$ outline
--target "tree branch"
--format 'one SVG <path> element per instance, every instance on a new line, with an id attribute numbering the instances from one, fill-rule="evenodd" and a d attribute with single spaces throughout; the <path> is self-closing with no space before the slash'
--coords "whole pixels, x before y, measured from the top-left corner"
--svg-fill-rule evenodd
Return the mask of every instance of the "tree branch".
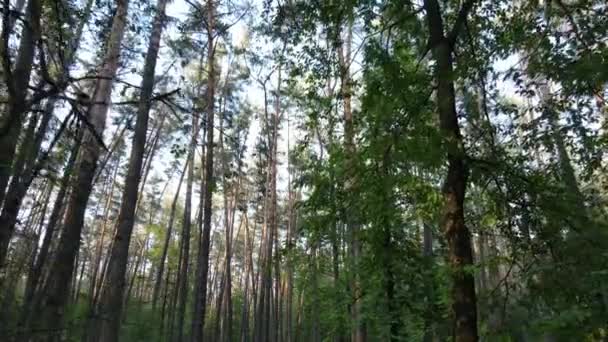
<path id="1" fill-rule="evenodd" d="M 449 43 L 453 50 L 454 46 L 461 29 L 465 25 L 468 15 L 472 8 L 476 0 L 466 0 L 462 6 L 459 12 L 455 23 L 452 29 L 449 33 L 447 37 Z"/>

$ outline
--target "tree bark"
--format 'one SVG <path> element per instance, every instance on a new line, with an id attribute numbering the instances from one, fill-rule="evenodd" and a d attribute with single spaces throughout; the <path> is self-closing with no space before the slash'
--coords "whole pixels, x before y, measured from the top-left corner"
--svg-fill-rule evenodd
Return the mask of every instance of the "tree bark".
<path id="1" fill-rule="evenodd" d="M 205 317 L 207 300 L 207 280 L 209 265 L 210 238 L 212 211 L 212 196 L 214 188 L 213 163 L 214 145 L 213 147 L 214 133 L 215 85 L 215 47 L 214 43 L 215 27 L 215 5 L 213 0 L 207 0 L 207 38 L 208 50 L 207 61 L 207 85 L 206 96 L 207 106 L 206 110 L 207 114 L 206 128 L 207 132 L 206 143 L 205 181 L 203 231 L 201 244 L 199 250 L 197 269 L 196 288 L 194 310 L 192 324 L 192 342 L 199 342 L 203 340 L 203 329 L 205 321 Z"/>
<path id="2" fill-rule="evenodd" d="M 272 314 L 272 266 L 273 245 L 275 240 L 274 236 L 276 224 L 276 160 L 279 114 L 276 110 L 272 118 L 269 118 L 268 102 L 266 84 L 267 83 L 263 83 L 264 91 L 264 117 L 267 130 L 268 147 L 269 145 L 266 186 L 267 192 L 264 197 L 264 221 L 261 239 L 259 257 L 259 269 L 258 273 L 259 285 L 259 292 L 257 298 L 257 304 L 255 318 L 254 342 L 271 341 Z"/>
<path id="3" fill-rule="evenodd" d="M 442 228 L 447 240 L 448 250 L 448 259 L 452 274 L 452 288 L 453 340 L 457 342 L 470 342 L 478 340 L 476 298 L 474 278 L 472 273 L 466 269 L 473 265 L 473 255 L 470 234 L 465 224 L 464 215 L 464 204 L 468 173 L 465 163 L 465 156 L 464 144 L 458 121 L 453 76 L 453 52 L 454 40 L 460 28 L 458 24 L 461 20 L 465 20 L 472 5 L 472 1 L 465 2 L 454 27 L 447 38 L 444 34 L 444 27 L 438 0 L 425 0 L 424 5 L 428 27 L 430 34 L 430 44 L 435 62 L 435 77 L 437 84 L 437 91 L 436 96 L 439 115 L 439 126 L 447 151 L 448 170 L 443 186 L 444 210 L 442 220 Z"/>
<path id="4" fill-rule="evenodd" d="M 157 7 L 145 62 L 138 111 L 130 158 L 117 225 L 117 229 L 113 243 L 107 273 L 102 290 L 99 304 L 96 331 L 91 333 L 91 337 L 95 336 L 91 341 L 118 341 L 123 305 L 123 298 L 125 287 L 125 275 L 128 258 L 128 254 L 135 218 L 135 211 L 138 198 L 144 152 L 148 127 L 152 95 L 155 82 L 155 72 L 161 37 L 165 20 L 165 11 L 167 0 L 158 0 Z"/>
<path id="5" fill-rule="evenodd" d="M 183 227 L 180 245 L 180 265 L 178 273 L 178 281 L 177 288 L 179 295 L 179 301 L 177 315 L 177 340 L 183 342 L 185 313 L 187 304 L 188 283 L 190 248 L 191 226 L 192 189 L 194 178 L 194 167 L 195 169 L 194 158 L 196 153 L 197 137 L 200 128 L 198 115 L 193 114 L 192 134 L 188 156 L 188 174 L 186 186 L 186 195 L 183 220 Z"/>

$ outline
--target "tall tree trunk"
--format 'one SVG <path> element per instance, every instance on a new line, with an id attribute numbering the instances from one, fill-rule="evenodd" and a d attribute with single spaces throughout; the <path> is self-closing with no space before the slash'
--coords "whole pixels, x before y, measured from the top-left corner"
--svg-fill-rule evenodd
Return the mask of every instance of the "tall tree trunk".
<path id="1" fill-rule="evenodd" d="M 215 97 L 215 47 L 214 43 L 215 27 L 215 5 L 213 0 L 207 0 L 207 38 L 208 50 L 207 61 L 207 72 L 206 109 L 207 115 L 206 128 L 207 132 L 206 143 L 205 181 L 203 231 L 201 244 L 199 250 L 197 269 L 195 301 L 192 324 L 192 342 L 199 342 L 203 340 L 203 329 L 205 321 L 205 317 L 207 300 L 207 281 L 209 265 L 210 238 L 212 211 L 212 197 L 214 185 L 213 166 L 214 115 Z"/>
<path id="2" fill-rule="evenodd" d="M 250 293 L 250 283 L 253 283 L 253 260 L 252 256 L 253 242 L 249 230 L 249 223 L 246 208 L 242 215 L 241 220 L 245 220 L 244 224 L 245 226 L 245 251 L 243 263 L 244 263 L 246 268 L 245 275 L 245 286 L 243 298 L 243 304 L 241 324 L 241 331 L 240 342 L 249 342 L 249 328 L 250 324 L 249 320 L 250 312 L 250 298 L 253 297 Z M 250 277 L 252 281 L 250 282 Z"/>
<path id="3" fill-rule="evenodd" d="M 96 254 L 94 267 L 90 285 L 90 302 L 89 307 L 91 315 L 95 312 L 96 305 L 98 301 L 105 276 L 109 259 L 109 251 L 105 252 L 107 253 L 104 259 L 104 245 L 106 234 L 108 230 L 108 226 L 113 227 L 115 218 L 110 221 L 110 215 L 114 202 L 114 190 L 117 184 L 117 174 L 120 167 L 121 160 L 121 156 L 118 156 L 113 169 L 112 173 L 111 169 L 108 177 L 111 178 L 111 183 L 107 192 L 105 193 L 106 201 L 103 214 L 103 222 L 101 225 L 100 237 L 97 239 Z M 111 245 L 110 243 L 107 249 L 111 251 Z"/>
<path id="4" fill-rule="evenodd" d="M 278 174 L 277 170 L 278 150 L 278 139 L 280 123 L 282 113 L 281 103 L 282 69 L 282 64 L 278 64 L 277 85 L 275 99 L 275 105 L 273 119 L 273 145 L 272 154 L 273 152 L 271 167 L 272 167 L 271 176 L 271 205 L 270 209 L 271 221 L 271 228 L 273 231 L 273 242 L 277 251 L 279 247 L 278 238 L 277 197 L 277 182 Z M 274 267 L 275 279 L 274 305 L 273 312 L 274 319 L 270 321 L 275 324 L 271 327 L 273 335 L 272 341 L 278 342 L 280 325 L 280 286 L 281 275 L 280 268 L 280 254 L 278 252 L 274 258 L 275 263 Z"/>
<path id="5" fill-rule="evenodd" d="M 272 287 L 272 258 L 274 238 L 273 235 L 275 231 L 273 221 L 275 218 L 276 207 L 272 204 L 275 199 L 276 185 L 276 165 L 274 165 L 274 160 L 276 148 L 276 134 L 277 134 L 274 117 L 270 120 L 269 113 L 266 83 L 264 83 L 264 120 L 267 130 L 267 142 L 269 149 L 267 157 L 268 163 L 267 167 L 266 186 L 267 191 L 264 197 L 263 209 L 264 221 L 262 228 L 261 240 L 258 259 L 259 269 L 257 273 L 258 284 L 258 289 L 255 318 L 254 330 L 254 341 L 258 342 L 270 340 L 271 315 Z"/>
<path id="6" fill-rule="evenodd" d="M 120 161 L 119 159 L 115 166 L 112 173 L 110 169 L 110 174 L 112 174 L 110 182 L 109 189 L 104 191 L 106 199 L 103 214 L 103 222 L 97 225 L 101 225 L 101 230 L 98 234 L 96 245 L 95 259 L 92 268 L 92 273 L 90 281 L 90 299 L 90 309 L 92 310 L 97 302 L 99 295 L 98 291 L 101 287 L 99 280 L 99 278 L 104 279 L 98 275 L 100 270 L 103 252 L 105 239 L 108 223 L 110 210 L 113 203 L 114 193 Z"/>
<path id="7" fill-rule="evenodd" d="M 143 159 L 149 120 L 149 114 L 151 106 L 151 101 L 155 80 L 155 72 L 161 37 L 165 20 L 165 11 L 167 0 L 158 0 L 157 7 L 145 62 L 137 117 L 130 158 L 117 225 L 117 229 L 111 251 L 107 274 L 101 294 L 98 311 L 98 320 L 96 331 L 91 334 L 94 341 L 117 341 L 119 334 L 125 285 L 125 274 L 127 265 L 129 248 L 135 219 L 135 209 L 137 204 Z"/>
<path id="8" fill-rule="evenodd" d="M 311 267 L 313 270 L 311 278 L 312 286 L 312 302 L 310 316 L 311 322 L 311 334 L 309 337 L 310 341 L 315 342 L 321 342 L 320 328 L 319 309 L 320 305 L 319 290 L 319 272 L 318 241 L 313 241 L 311 248 L 312 249 L 311 262 L 312 263 Z"/>
<path id="9" fill-rule="evenodd" d="M 285 332 L 285 342 L 295 342 L 294 321 L 293 315 L 294 311 L 293 305 L 294 289 L 294 255 L 297 221 L 296 207 L 295 206 L 297 198 L 297 192 L 294 191 L 292 183 L 292 175 L 293 169 L 291 165 L 290 150 L 290 121 L 288 111 L 287 114 L 287 141 L 288 185 L 288 208 L 286 246 L 287 252 L 286 268 L 287 274 L 286 278 L 285 303 L 285 322 L 284 326 Z"/>
<path id="10" fill-rule="evenodd" d="M 161 319 L 160 325 L 159 332 L 158 336 L 162 339 L 165 335 L 164 336 L 164 331 L 166 324 L 167 318 L 166 320 L 167 305 L 169 293 L 169 281 L 171 277 L 171 269 L 169 264 L 167 270 L 167 275 L 165 276 L 165 280 L 163 292 L 163 299 L 161 307 L 161 311 L 160 315 Z"/>
<path id="11" fill-rule="evenodd" d="M 344 138 L 344 145 L 347 155 L 347 170 L 354 170 L 354 158 L 356 151 L 354 140 L 354 127 L 352 107 L 352 88 L 350 70 L 350 65 L 352 61 L 351 51 L 352 41 L 352 19 L 347 19 L 347 31 L 344 39 L 342 36 L 341 22 L 338 31 L 339 36 L 338 55 L 340 70 L 341 94 L 343 100 Z M 361 303 L 361 290 L 359 272 L 359 261 L 361 253 L 361 246 L 359 240 L 359 225 L 353 211 L 353 208 L 347 208 L 347 212 L 346 223 L 349 230 L 349 237 L 351 264 L 351 278 L 349 282 L 350 289 L 353 302 L 351 305 L 351 319 L 354 323 L 351 333 L 351 341 L 356 342 L 365 342 L 367 338 L 366 326 L 361 314 L 362 310 Z M 355 180 L 355 175 L 347 175 L 346 184 L 347 189 L 353 188 Z"/>
<path id="12" fill-rule="evenodd" d="M 181 245 L 180 257 L 180 265 L 178 273 L 178 281 L 177 288 L 179 295 L 179 301 L 177 315 L 177 340 L 183 342 L 185 313 L 187 304 L 189 264 L 190 250 L 191 224 L 192 190 L 194 178 L 194 170 L 195 166 L 194 159 L 196 152 L 197 140 L 197 136 L 199 132 L 199 118 L 197 114 L 193 114 L 192 134 L 188 156 L 188 176 L 186 186 L 186 196 L 184 209 L 183 228 L 180 245 Z"/>
<path id="13" fill-rule="evenodd" d="M 464 204 L 468 173 L 465 163 L 465 157 L 464 144 L 459 125 L 455 98 L 453 64 L 453 48 L 457 34 L 473 4 L 473 0 L 465 2 L 461 10 L 457 21 L 449 36 L 444 36 L 444 27 L 438 0 L 425 0 L 424 5 L 428 27 L 430 34 L 430 44 L 435 62 L 435 77 L 437 84 L 437 91 L 436 96 L 439 115 L 439 125 L 447 150 L 448 169 L 446 178 L 443 185 L 444 210 L 442 220 L 442 229 L 446 236 L 448 248 L 448 258 L 452 274 L 452 290 L 453 340 L 457 342 L 478 341 L 476 298 L 474 278 L 467 268 L 473 265 L 473 255 L 470 234 L 465 224 L 464 215 Z"/>
<path id="14" fill-rule="evenodd" d="M 81 263 L 81 266 L 80 271 L 78 277 L 75 277 L 75 284 L 73 287 L 72 292 L 73 290 L 72 296 L 73 294 L 72 302 L 74 305 L 77 304 L 80 294 L 82 284 L 82 280 L 84 275 L 84 271 L 88 260 L 89 253 L 83 252 L 83 259 Z"/>
<path id="15" fill-rule="evenodd" d="M 24 25 L 18 53 L 14 69 L 10 72 L 10 65 L 4 65 L 3 74 L 6 80 L 9 98 L 8 103 L 8 111 L 0 119 L 0 204 L 3 202 L 9 179 L 13 173 L 12 166 L 18 139 L 21 131 L 21 127 L 24 116 L 28 109 L 26 104 L 29 85 L 35 53 L 35 49 L 40 35 L 40 21 L 42 4 L 42 0 L 30 0 L 27 6 L 27 17 L 29 25 Z M 3 267 L 13 231 L 1 224 L 0 229 L 0 269 Z M 8 21 L 3 26 L 2 39 L 8 39 Z M 3 45 L 8 49 L 8 40 Z M 9 51 L 2 51 L 2 54 L 9 54 Z"/>
<path id="16" fill-rule="evenodd" d="M 137 259 L 133 268 L 131 279 L 128 286 L 127 290 L 122 299 L 123 303 L 123 307 L 126 308 L 130 300 L 133 288 L 138 280 L 138 275 L 141 266 L 144 261 L 146 254 L 149 241 L 150 234 L 148 232 L 144 241 L 141 248 L 141 251 L 137 257 Z M 123 312 L 120 317 L 124 318 L 126 317 Z M 138 293 L 136 288 L 136 295 Z"/>
<path id="17" fill-rule="evenodd" d="M 433 283 L 434 281 L 433 273 L 429 269 L 433 267 L 434 262 L 433 251 L 433 233 L 430 225 L 422 221 L 423 231 L 423 243 L 422 254 L 426 268 L 430 275 L 425 279 L 427 284 L 427 297 L 426 306 L 424 314 L 424 329 L 423 342 L 433 342 L 435 334 L 434 331 L 433 315 L 435 314 L 434 310 L 435 304 L 435 288 Z"/>
<path id="18" fill-rule="evenodd" d="M 228 341 L 232 341 L 232 322 L 233 318 L 232 303 L 232 245 L 235 215 L 239 199 L 241 180 L 240 170 L 241 158 L 239 140 L 236 147 L 237 159 L 235 163 L 237 166 L 237 179 L 236 184 L 229 185 L 227 181 L 228 167 L 226 159 L 227 158 L 224 143 L 224 117 L 226 112 L 225 105 L 228 96 L 227 91 L 228 88 L 225 84 L 224 91 L 224 106 L 220 123 L 220 134 L 219 139 L 220 157 L 222 172 L 222 182 L 224 202 L 224 209 L 225 241 L 226 245 L 225 250 L 225 286 L 222 299 L 225 304 L 225 313 L 222 328 L 222 340 Z M 232 192 L 232 201 L 228 200 Z M 239 224 L 239 232 L 241 226 Z"/>
<path id="19" fill-rule="evenodd" d="M 163 276 L 164 270 L 170 243 L 173 232 L 173 226 L 174 222 L 177 203 L 186 170 L 188 166 L 188 159 L 184 164 L 184 168 L 181 173 L 175 195 L 171 205 L 168 223 L 164 242 L 162 252 L 156 277 L 153 292 L 152 304 L 152 308 L 155 309 L 160 291 L 161 284 Z"/>
<path id="20" fill-rule="evenodd" d="M 103 134 L 113 83 L 119 64 L 121 44 L 126 24 L 128 5 L 128 0 L 117 0 L 117 7 L 112 26 L 107 49 L 92 98 L 93 102 L 89 108 L 88 117 L 95 131 L 88 130 L 85 135 L 83 147 L 78 163 L 78 175 L 74 185 L 74 190 L 70 196 L 64 228 L 59 242 L 58 251 L 45 290 L 46 295 L 42 305 L 40 316 L 40 323 L 43 327 L 52 325 L 57 332 L 57 326 L 61 327 L 68 296 L 65 285 L 72 276 L 74 260 L 80 245 L 80 237 L 84 221 L 86 207 L 92 188 L 92 182 L 100 151 L 100 144 L 98 139 Z M 52 340 L 57 340 L 61 337 L 59 333 L 54 333 L 47 339 Z"/>
<path id="21" fill-rule="evenodd" d="M 55 186 L 54 182 L 48 180 L 46 187 L 46 195 L 43 200 L 42 208 L 34 229 L 34 235 L 31 241 L 31 249 L 32 251 L 30 259 L 28 263 L 29 269 L 28 268 L 27 278 L 29 279 L 33 273 L 35 264 L 36 258 L 38 254 L 38 247 L 42 230 L 43 228 L 46 215 L 51 196 Z"/>

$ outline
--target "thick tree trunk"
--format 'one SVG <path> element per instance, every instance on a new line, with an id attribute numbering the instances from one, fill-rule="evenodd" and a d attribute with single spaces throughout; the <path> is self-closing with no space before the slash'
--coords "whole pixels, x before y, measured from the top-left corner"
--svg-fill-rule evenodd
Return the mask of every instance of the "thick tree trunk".
<path id="1" fill-rule="evenodd" d="M 117 341 L 119 334 L 125 286 L 125 275 L 128 258 L 128 254 L 135 218 L 135 211 L 138 198 L 141 173 L 151 105 L 151 101 L 155 80 L 155 70 L 165 18 L 165 8 L 168 0 L 159 0 L 157 4 L 157 10 L 153 25 L 144 67 L 144 72 L 137 116 L 129 163 L 117 225 L 117 229 L 112 246 L 107 276 L 104 280 L 99 304 L 96 331 L 91 333 L 91 337 L 96 336 L 91 340 L 100 341 Z"/>
<path id="2" fill-rule="evenodd" d="M 203 224 L 202 240 L 199 250 L 198 257 L 195 300 L 192 324 L 192 342 L 199 342 L 203 340 L 203 329 L 205 321 L 205 317 L 207 300 L 207 281 L 209 265 L 210 238 L 212 211 L 212 199 L 214 184 L 213 167 L 214 149 L 213 143 L 214 137 L 215 82 L 215 47 L 214 43 L 215 27 L 215 5 L 213 0 L 207 0 L 207 38 L 208 50 L 207 61 L 207 83 L 206 98 L 207 112 L 206 131 L 207 135 L 206 140 L 205 181 Z"/>
<path id="3" fill-rule="evenodd" d="M 58 251 L 45 289 L 46 297 L 42 304 L 39 323 L 43 326 L 53 326 L 54 331 L 62 331 L 56 327 L 61 327 L 68 296 L 65 285 L 72 276 L 74 260 L 80 246 L 80 237 L 84 221 L 86 207 L 92 188 L 92 183 L 100 151 L 100 147 L 98 139 L 103 134 L 113 83 L 119 64 L 121 44 L 126 24 L 128 5 L 128 0 L 117 0 L 117 8 L 112 25 L 109 42 L 94 93 L 93 102 L 88 111 L 88 117 L 96 132 L 86 131 L 84 142 L 78 164 L 78 175 L 74 185 L 74 190 L 70 196 L 64 228 L 59 242 Z M 61 334 L 55 333 L 47 339 L 52 340 L 58 340 Z"/>
<path id="4" fill-rule="evenodd" d="M 444 27 L 438 0 L 425 0 L 424 4 L 430 36 L 430 42 L 435 63 L 435 76 L 437 84 L 437 91 L 436 96 L 439 114 L 439 125 L 447 150 L 448 172 L 443 186 L 444 210 L 442 220 L 442 228 L 447 240 L 448 250 L 448 259 L 452 274 L 452 310 L 454 326 L 453 335 L 453 340 L 457 342 L 470 342 L 478 340 L 476 298 L 474 278 L 467 268 L 473 266 L 473 255 L 470 234 L 465 224 L 464 215 L 464 204 L 468 173 L 465 163 L 465 157 L 464 144 L 459 125 L 455 98 L 452 50 L 453 46 L 452 36 L 458 33 L 458 25 L 453 29 L 449 38 L 444 35 Z M 465 19 L 472 3 L 465 4 L 460 14 Z"/>

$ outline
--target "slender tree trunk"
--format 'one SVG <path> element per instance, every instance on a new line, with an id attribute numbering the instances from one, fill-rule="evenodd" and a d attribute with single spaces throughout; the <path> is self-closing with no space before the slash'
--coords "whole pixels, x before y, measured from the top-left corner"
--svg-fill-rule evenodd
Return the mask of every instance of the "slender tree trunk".
<path id="1" fill-rule="evenodd" d="M 274 212 L 272 203 L 275 198 L 274 196 L 276 181 L 275 172 L 276 168 L 273 167 L 276 145 L 274 144 L 275 140 L 276 128 L 270 120 L 268 116 L 268 106 L 267 91 L 264 83 L 264 117 L 268 132 L 268 161 L 266 182 L 268 191 L 264 198 L 264 223 L 262 227 L 262 233 L 258 260 L 259 268 L 257 277 L 259 281 L 257 300 L 257 306 L 255 316 L 255 324 L 254 341 L 258 342 L 270 340 L 271 314 L 272 278 L 272 259 L 274 226 L 272 221 L 275 217 L 272 213 Z"/>
<path id="2" fill-rule="evenodd" d="M 163 292 L 163 299 L 161 307 L 161 314 L 160 312 L 161 319 L 159 332 L 158 336 L 161 338 L 165 336 L 164 331 L 167 319 L 166 318 L 166 312 L 169 293 L 169 282 L 171 275 L 171 270 L 170 265 L 168 265 L 167 272 L 167 274 L 165 278 L 165 282 Z"/>
<path id="3" fill-rule="evenodd" d="M 120 146 L 124 146 L 123 143 L 123 139 L 127 129 L 130 125 L 131 121 L 129 117 L 128 119 L 123 119 L 123 121 L 129 121 L 124 123 L 124 125 L 115 133 L 110 141 L 111 141 L 109 150 L 105 154 L 103 160 L 98 164 L 97 171 L 93 180 L 93 184 L 97 184 L 97 182 L 103 172 L 106 168 L 107 163 L 114 157 L 114 153 Z"/>
<path id="4" fill-rule="evenodd" d="M 249 302 L 251 297 L 250 292 L 250 277 L 253 283 L 253 260 L 252 256 L 253 242 L 249 230 L 249 223 L 246 209 L 242 215 L 241 220 L 245 220 L 244 224 L 245 226 L 245 251 L 243 263 L 244 263 L 246 268 L 245 275 L 245 286 L 243 300 L 243 307 L 241 323 L 241 333 L 240 342 L 249 342 L 249 330 L 250 322 L 249 316 L 250 306 Z"/>
<path id="5" fill-rule="evenodd" d="M 187 303 L 190 247 L 191 227 L 191 214 L 192 190 L 194 178 L 194 158 L 196 153 L 197 137 L 199 130 L 199 120 L 198 115 L 193 114 L 192 135 L 188 157 L 188 176 L 186 186 L 186 197 L 184 209 L 183 230 L 181 240 L 181 253 L 180 266 L 178 274 L 178 283 L 177 287 L 179 294 L 179 301 L 177 315 L 177 341 L 184 341 L 184 322 Z"/>
<path id="6" fill-rule="evenodd" d="M 164 242 L 163 247 L 156 278 L 153 293 L 152 304 L 152 308 L 155 309 L 160 291 L 161 283 L 164 271 L 165 263 L 167 256 L 171 239 L 173 232 L 173 226 L 174 222 L 177 203 L 179 196 L 185 173 L 188 166 L 188 159 L 184 164 L 184 168 L 181 173 L 175 195 L 171 205 L 169 217 L 166 234 Z"/>
<path id="7" fill-rule="evenodd" d="M 29 284 L 30 279 L 35 270 L 36 260 L 39 252 L 38 250 L 38 246 L 46 215 L 51 196 L 55 186 L 54 182 L 49 181 L 47 186 L 46 195 L 44 198 L 42 207 L 35 230 L 34 237 L 31 242 L 32 246 L 32 251 L 30 260 L 28 264 L 29 266 L 26 283 L 26 292 L 27 292 Z"/>
<path id="8" fill-rule="evenodd" d="M 95 318 L 95 311 L 100 295 L 104 280 L 106 276 L 109 259 L 109 253 L 112 248 L 113 240 L 110 241 L 107 248 L 105 248 L 104 244 L 108 229 L 108 227 L 113 227 L 116 219 L 114 216 L 110 220 L 110 215 L 114 206 L 114 190 L 117 184 L 116 182 L 117 176 L 121 161 L 121 156 L 118 156 L 112 172 L 107 176 L 111 178 L 111 184 L 109 190 L 106 194 L 106 202 L 103 215 L 103 220 L 100 237 L 97 242 L 97 250 L 93 277 L 90 285 L 91 289 L 90 304 L 90 310 L 91 318 Z M 110 234 L 112 236 L 115 229 L 111 229 Z M 104 249 L 107 250 L 104 257 Z M 90 323 L 94 323 L 92 320 Z"/>
<path id="9" fill-rule="evenodd" d="M 192 324 L 192 342 L 199 342 L 203 340 L 203 329 L 205 321 L 205 317 L 207 300 L 207 281 L 209 265 L 210 238 L 212 211 L 212 197 L 214 185 L 214 178 L 213 174 L 214 168 L 213 163 L 214 145 L 213 147 L 214 133 L 215 85 L 215 47 L 214 43 L 215 27 L 215 5 L 213 0 L 207 0 L 207 38 L 208 50 L 207 61 L 207 85 L 206 96 L 207 106 L 206 110 L 207 114 L 206 128 L 207 132 L 206 143 L 205 181 L 203 231 L 201 244 L 199 250 L 197 269 L 195 301 Z"/>
<path id="10" fill-rule="evenodd" d="M 311 326 L 311 330 L 310 341 L 315 342 L 321 342 L 320 330 L 319 309 L 320 304 L 319 291 L 319 279 L 318 275 L 319 271 L 318 252 L 318 242 L 314 240 L 312 247 L 312 254 L 311 258 L 312 268 L 313 269 L 311 282 L 312 282 L 312 294 L 311 316 L 310 318 L 312 322 Z"/>
<path id="11" fill-rule="evenodd" d="M 340 24 L 339 33 L 340 40 L 338 48 L 338 56 L 340 67 L 340 74 L 341 90 L 344 108 L 343 107 L 344 129 L 344 145 L 347 155 L 347 170 L 354 170 L 354 156 L 356 152 L 354 140 L 354 127 L 352 107 L 352 88 L 350 71 L 352 36 L 352 20 L 348 19 L 346 37 L 342 38 L 341 22 Z M 351 266 L 351 278 L 349 282 L 350 289 L 353 300 L 351 307 L 351 319 L 354 323 L 351 333 L 351 341 L 356 342 L 365 342 L 367 338 L 366 325 L 362 318 L 361 295 L 361 289 L 359 273 L 359 261 L 361 253 L 361 248 L 359 240 L 359 226 L 353 208 L 347 208 L 347 212 L 346 223 L 349 230 L 349 235 Z M 346 188 L 353 188 L 355 180 L 355 176 L 351 174 L 347 176 L 346 183 Z"/>
<path id="12" fill-rule="evenodd" d="M 294 339 L 295 341 L 299 341 L 302 339 L 300 339 L 302 328 L 302 316 L 303 316 L 302 312 L 304 305 L 304 301 L 303 288 L 301 288 L 299 292 L 297 301 L 298 305 L 296 311 L 296 320 L 295 335 Z"/>
<path id="13" fill-rule="evenodd" d="M 282 78 L 282 64 L 279 64 L 277 78 L 277 85 L 275 99 L 275 105 L 273 119 L 273 148 L 271 182 L 272 180 L 271 193 L 271 220 L 273 232 L 273 236 L 275 248 L 279 249 L 279 241 L 278 237 L 279 233 L 278 227 L 277 208 L 277 181 L 278 173 L 277 169 L 278 151 L 278 138 L 282 113 L 281 102 Z M 275 252 L 274 263 L 275 261 L 274 270 L 275 275 L 274 300 L 275 300 L 273 312 L 274 319 L 270 320 L 275 324 L 272 327 L 273 336 L 272 341 L 278 342 L 281 318 L 280 301 L 280 285 L 281 281 L 280 260 L 280 254 Z"/>
<path id="14" fill-rule="evenodd" d="M 427 284 L 426 306 L 424 316 L 424 329 L 423 342 L 433 342 L 435 337 L 434 322 L 433 324 L 434 319 L 433 315 L 435 314 L 434 310 L 435 306 L 435 290 L 433 273 L 428 269 L 433 267 L 434 263 L 433 250 L 433 235 L 431 227 L 429 224 L 422 222 L 423 230 L 423 246 L 422 255 L 429 275 L 426 280 Z"/>
<path id="15" fill-rule="evenodd" d="M 103 222 L 101 225 L 101 231 L 97 239 L 95 260 L 93 266 L 93 271 L 90 283 L 90 309 L 93 311 L 99 296 L 99 290 L 102 285 L 98 278 L 103 279 L 104 270 L 102 270 L 102 276 L 99 278 L 99 272 L 102 265 L 100 264 L 102 260 L 103 250 L 108 223 L 110 210 L 113 204 L 114 190 L 116 184 L 117 174 L 119 167 L 120 161 L 119 159 L 114 168 L 111 178 L 111 183 L 106 193 L 106 202 L 103 215 Z"/>
<path id="16" fill-rule="evenodd" d="M 222 340 L 232 341 L 232 321 L 233 317 L 232 306 L 232 271 L 231 267 L 232 261 L 232 246 L 234 223 L 235 215 L 240 193 L 240 167 L 237 171 L 238 179 L 236 184 L 231 188 L 227 181 L 228 166 L 226 160 L 226 152 L 224 148 L 224 118 L 222 117 L 220 121 L 220 129 L 219 144 L 221 161 L 224 204 L 224 210 L 225 240 L 226 244 L 225 253 L 225 287 L 222 292 L 225 309 L 225 315 L 222 330 Z M 241 165 L 240 154 L 240 145 L 236 146 L 238 157 L 237 155 L 236 165 Z M 227 97 L 227 86 L 224 89 L 224 104 L 226 103 Z M 232 191 L 232 203 L 228 200 Z M 225 107 L 222 112 L 225 116 Z"/>
<path id="17" fill-rule="evenodd" d="M 286 280 L 285 309 L 285 322 L 284 326 L 285 332 L 285 342 L 294 342 L 293 319 L 293 304 L 294 260 L 293 256 L 294 250 L 294 240 L 296 223 L 295 208 L 295 198 L 292 186 L 292 170 L 290 154 L 291 150 L 290 139 L 290 121 L 289 114 L 287 114 L 287 139 L 288 187 L 288 207 L 287 230 L 286 241 L 287 257 L 286 264 L 287 272 Z"/>
<path id="18" fill-rule="evenodd" d="M 435 62 L 435 77 L 437 84 L 437 91 L 436 96 L 439 114 L 439 125 L 447 148 L 448 172 L 443 186 L 444 210 L 443 214 L 442 227 L 447 239 L 448 251 L 448 258 L 452 274 L 452 310 L 454 327 L 453 334 L 453 340 L 457 342 L 478 341 L 476 299 L 474 276 L 465 269 L 473 265 L 473 255 L 470 234 L 465 224 L 464 215 L 464 204 L 468 173 L 465 163 L 464 141 L 461 134 L 457 116 L 453 74 L 453 42 L 451 37 L 457 34 L 458 26 L 454 27 L 448 38 L 444 34 L 444 27 L 438 0 L 424 0 L 424 6 L 426 13 L 426 18 L 430 34 L 430 41 Z M 460 15 L 466 16 L 472 5 L 472 1 L 466 1 Z"/>
<path id="19" fill-rule="evenodd" d="M 215 341 L 221 341 L 221 328 L 222 320 L 221 322 L 222 313 L 224 302 L 224 294 L 226 287 L 226 281 L 225 264 L 223 269 L 218 277 L 220 280 L 219 284 L 219 288 L 217 292 L 217 299 L 215 321 L 214 332 L 212 340 Z M 213 300 L 209 300 L 210 302 Z"/>
<path id="20" fill-rule="evenodd" d="M 81 264 L 81 268 L 78 276 L 76 279 L 75 285 L 73 288 L 73 295 L 72 302 L 73 304 L 77 304 L 78 298 L 79 298 L 82 284 L 82 280 L 84 275 L 84 272 L 88 257 L 88 253 L 84 252 L 83 251 L 84 256 Z"/>
<path id="21" fill-rule="evenodd" d="M 123 307 L 126 309 L 131 297 L 132 292 L 135 285 L 138 280 L 138 275 L 141 266 L 144 261 L 147 250 L 147 248 L 149 241 L 150 234 L 148 233 L 142 245 L 141 250 L 138 256 L 135 264 L 133 268 L 131 279 L 128 284 L 129 284 L 126 292 L 123 298 Z M 123 320 L 126 317 L 123 312 L 122 316 Z M 138 293 L 137 288 L 135 293 Z"/>
<path id="22" fill-rule="evenodd" d="M 142 175 L 141 171 L 148 127 L 151 100 L 155 81 L 155 70 L 165 18 L 166 0 L 159 0 L 157 4 L 157 10 L 153 25 L 144 67 L 144 73 L 134 134 L 130 158 L 117 225 L 117 229 L 113 242 L 107 274 L 101 294 L 98 311 L 98 320 L 96 331 L 91 334 L 94 341 L 106 341 L 110 342 L 117 341 L 119 333 L 125 284 L 125 275 L 128 258 L 128 254 L 135 218 L 135 210 L 137 205 L 139 185 Z"/>

